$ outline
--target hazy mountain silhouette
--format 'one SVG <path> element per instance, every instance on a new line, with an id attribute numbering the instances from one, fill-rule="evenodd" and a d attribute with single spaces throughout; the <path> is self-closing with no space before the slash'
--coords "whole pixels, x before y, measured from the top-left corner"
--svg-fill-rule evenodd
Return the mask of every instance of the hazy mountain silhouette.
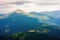
<path id="1" fill-rule="evenodd" d="M 42 22 L 40 22 L 40 20 L 38 18 L 34 18 L 36 13 L 37 14 L 36 12 L 35 14 L 34 13 L 31 13 L 29 14 L 30 13 L 26 14 L 23 10 L 18 9 L 12 12 L 9 15 L 7 15 L 8 17 L 0 19 L 0 27 L 1 29 L 0 29 L 1 31 L 0 31 L 0 34 L 10 34 L 10 33 L 20 32 L 21 31 L 25 32 L 32 29 L 36 30 L 39 27 L 43 24 L 46 24 Z M 54 24 L 51 25 L 49 23 L 46 23 L 50 25 L 50 27 L 47 26 L 45 26 L 46 29 L 51 30 L 52 31 L 52 33 L 55 33 L 57 31 L 59 32 L 58 29 L 56 29 L 56 28 L 59 28 L 57 27 L 55 28 L 55 27 L 53 27 Z M 53 18 L 48 16 L 51 19 L 46 22 L 50 22 L 50 21 L 53 22 L 54 21 Z M 41 14 L 39 16 L 47 16 L 47 15 L 44 14 Z M 32 15 L 31 18 L 30 15 Z M 45 28 L 42 26 L 42 28 Z M 33 14 L 34 14 L 34 15 Z M 33 16 L 34 16 L 34 17 Z M 37 16 L 36 16 L 37 17 Z M 52 20 L 52 21 L 51 21 Z M 56 26 L 56 25 L 55 25 Z M 53 31 L 52 30 L 53 30 Z M 55 31 L 55 32 L 54 31 Z"/>

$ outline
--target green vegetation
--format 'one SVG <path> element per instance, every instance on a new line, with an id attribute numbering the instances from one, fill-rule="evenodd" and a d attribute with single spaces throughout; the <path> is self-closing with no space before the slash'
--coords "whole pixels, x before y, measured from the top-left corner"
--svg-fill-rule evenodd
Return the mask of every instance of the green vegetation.
<path id="1" fill-rule="evenodd" d="M 51 32 L 51 30 L 53 27 L 54 29 L 56 28 L 57 26 L 54 25 L 50 25 L 45 23 L 44 24 L 42 24 L 41 25 L 37 27 L 37 29 L 28 30 L 27 32 L 18 32 L 18 33 L 15 33 L 10 35 L 4 35 L 4 36 L 0 36 L 0 40 L 60 40 L 60 38 L 56 36 L 53 36 L 49 34 L 48 36 L 48 33 Z M 55 27 L 55 28 L 54 28 Z"/>
<path id="2" fill-rule="evenodd" d="M 50 35 L 50 36 L 46 34 L 42 33 L 34 32 L 28 32 L 22 33 L 24 32 L 20 33 L 16 33 L 8 36 L 0 36 L 0 40 L 60 40 L 60 38 L 56 37 Z"/>

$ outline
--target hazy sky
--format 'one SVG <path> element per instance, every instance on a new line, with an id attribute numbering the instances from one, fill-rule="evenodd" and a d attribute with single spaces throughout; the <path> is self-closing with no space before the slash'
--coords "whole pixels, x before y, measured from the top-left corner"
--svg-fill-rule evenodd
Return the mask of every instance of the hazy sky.
<path id="1" fill-rule="evenodd" d="M 35 11 L 40 12 L 51 11 L 60 10 L 60 0 L 0 0 L 0 13 L 7 13 L 13 11 L 17 9 L 19 9 L 23 10 L 27 12 Z"/>

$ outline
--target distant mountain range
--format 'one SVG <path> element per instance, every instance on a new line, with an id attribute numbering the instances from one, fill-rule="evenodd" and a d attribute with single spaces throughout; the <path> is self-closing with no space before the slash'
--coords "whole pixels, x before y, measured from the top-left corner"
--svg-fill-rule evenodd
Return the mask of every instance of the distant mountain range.
<path id="1" fill-rule="evenodd" d="M 56 25 L 59 24 L 59 22 L 57 22 L 58 20 L 55 18 L 42 13 L 32 12 L 31 13 L 26 13 L 25 11 L 22 11 L 22 10 L 18 9 L 4 16 L 4 15 L 2 15 L 0 17 L 2 16 L 2 18 L 0 19 L 0 33 L 2 35 L 2 34 L 12 34 L 12 33 L 16 33 L 16 32 L 25 32 L 29 30 L 38 30 L 39 32 L 41 31 L 44 32 L 44 30 L 49 30 L 50 31 L 49 34 L 53 34 L 56 35 L 56 34 L 59 35 L 60 33 L 59 32 L 60 32 L 60 30 L 59 30 L 59 25 Z M 56 24 L 56 23 L 58 23 Z M 41 30 L 40 30 L 41 29 Z"/>
<path id="2" fill-rule="evenodd" d="M 50 20 L 48 20 L 52 23 L 56 23 L 54 24 L 60 25 L 60 11 L 57 10 L 57 11 L 45 12 L 31 12 L 31 14 L 39 15 L 40 16 L 44 16 L 42 15 L 48 16 Z"/>

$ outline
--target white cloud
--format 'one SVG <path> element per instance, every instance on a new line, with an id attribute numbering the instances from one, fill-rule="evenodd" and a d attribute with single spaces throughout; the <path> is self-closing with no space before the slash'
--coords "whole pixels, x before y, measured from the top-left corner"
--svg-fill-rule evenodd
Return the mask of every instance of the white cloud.
<path id="1" fill-rule="evenodd" d="M 20 2 L 27 1 L 35 3 L 51 3 L 60 4 L 60 0 L 0 0 L 0 3 L 7 2 L 16 2 L 16 1 Z"/>
<path id="2" fill-rule="evenodd" d="M 59 3 L 60 5 L 60 0 L 0 0 L 0 13 L 7 13 L 13 11 L 17 9 L 21 9 L 27 12 L 35 11 L 36 12 L 42 12 L 49 11 L 60 10 L 60 6 Z M 29 3 L 25 3 L 21 4 L 18 5 L 13 3 L 14 1 L 15 3 L 18 2 L 24 2 L 22 1 L 26 2 L 24 1 L 29 1 Z M 5 3 L 7 4 L 3 4 L 3 2 Z M 11 4 L 8 2 L 12 2 Z M 52 6 L 52 4 L 53 4 L 53 5 Z M 2 7 L 2 5 L 3 5 L 3 6 Z"/>
<path id="3" fill-rule="evenodd" d="M 35 11 L 36 12 L 42 12 L 49 11 L 60 10 L 60 5 L 40 5 L 33 3 L 26 3 L 22 5 L 16 5 L 12 4 L 14 5 L 9 5 L 5 7 L 3 7 L 0 9 L 0 13 L 1 13 L 8 12 L 6 13 L 13 11 L 17 9 L 21 9 L 27 12 Z"/>

